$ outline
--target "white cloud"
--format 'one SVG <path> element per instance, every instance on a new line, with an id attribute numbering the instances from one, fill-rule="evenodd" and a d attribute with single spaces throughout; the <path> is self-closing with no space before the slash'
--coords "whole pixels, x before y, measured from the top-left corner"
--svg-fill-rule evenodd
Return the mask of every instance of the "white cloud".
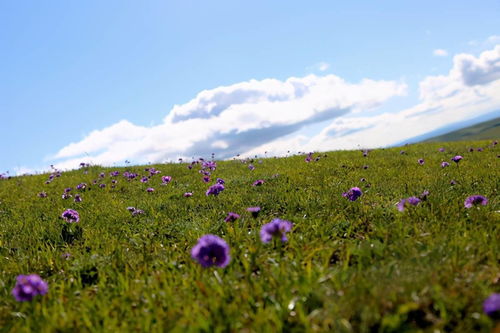
<path id="1" fill-rule="evenodd" d="M 55 156 L 60 161 L 54 165 L 60 168 L 73 168 L 83 161 L 106 165 L 121 164 L 127 159 L 135 163 L 159 162 L 201 156 L 209 156 L 213 151 L 218 158 L 228 158 L 240 153 L 244 156 L 259 154 L 284 154 L 288 151 L 306 151 L 381 147 L 391 145 L 429 132 L 450 124 L 483 115 L 500 109 L 500 72 L 499 67 L 500 49 L 500 45 L 477 56 L 460 54 L 454 57 L 451 69 L 447 75 L 429 76 L 420 82 L 420 100 L 417 105 L 399 112 L 373 115 L 370 111 L 380 106 L 392 97 L 406 95 L 406 84 L 393 81 L 377 81 L 365 79 L 357 83 L 349 83 L 335 75 L 295 77 L 282 81 L 274 79 L 252 80 L 200 92 L 196 97 L 184 104 L 174 106 L 160 125 L 148 127 L 137 126 L 125 120 L 103 129 L 92 132 L 80 141 L 62 148 Z M 302 129 L 309 125 L 326 124 L 316 135 L 304 135 Z"/>
<path id="2" fill-rule="evenodd" d="M 292 77 L 284 81 L 274 79 L 254 80 L 202 91 L 190 101 L 181 105 L 175 105 L 160 125 L 149 127 L 141 127 L 124 120 L 104 129 L 94 131 L 79 142 L 72 143 L 61 149 L 54 157 L 60 161 L 55 165 L 62 168 L 76 167 L 82 160 L 98 164 L 110 165 L 127 159 L 137 163 L 156 162 L 179 157 L 206 156 L 215 151 L 219 157 L 229 157 L 298 131 L 305 126 L 335 118 L 350 113 L 368 112 L 394 96 L 405 95 L 406 85 L 400 82 L 388 81 L 377 81 L 366 79 L 354 84 L 333 75 L 318 76 L 309 75 L 301 78 Z"/>
<path id="3" fill-rule="evenodd" d="M 328 63 L 324 62 L 320 62 L 318 65 L 318 67 L 319 71 L 323 72 L 327 70 L 328 68 L 329 70 L 330 65 Z"/>
<path id="4" fill-rule="evenodd" d="M 436 49 L 433 51 L 433 55 L 437 56 L 444 57 L 448 56 L 448 52 L 446 50 L 442 49 Z"/>

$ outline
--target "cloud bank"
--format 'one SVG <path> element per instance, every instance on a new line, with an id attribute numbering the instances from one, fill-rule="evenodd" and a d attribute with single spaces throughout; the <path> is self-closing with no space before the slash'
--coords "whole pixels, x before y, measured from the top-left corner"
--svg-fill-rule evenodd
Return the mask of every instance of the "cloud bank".
<path id="1" fill-rule="evenodd" d="M 407 87 L 403 82 L 364 79 L 356 83 L 350 83 L 335 75 L 292 77 L 284 81 L 273 79 L 253 80 L 202 91 L 196 97 L 184 104 L 174 106 L 159 125 L 149 127 L 137 126 L 126 120 L 122 120 L 106 128 L 92 132 L 80 141 L 69 144 L 58 151 L 52 159 L 58 168 L 76 168 L 81 161 L 104 165 L 123 164 L 126 159 L 136 163 L 158 162 L 215 154 L 220 158 L 228 158 L 240 154 L 245 155 L 262 154 L 265 150 L 272 154 L 282 154 L 289 150 L 302 151 L 366 148 L 386 146 L 434 130 L 451 123 L 465 120 L 500 109 L 500 45 L 479 55 L 461 54 L 454 56 L 451 70 L 445 75 L 427 77 L 420 84 L 420 102 L 413 107 L 394 113 L 373 113 L 391 98 L 406 95 Z M 320 132 L 310 136 L 301 134 L 301 130 L 309 125 L 324 125 Z"/>

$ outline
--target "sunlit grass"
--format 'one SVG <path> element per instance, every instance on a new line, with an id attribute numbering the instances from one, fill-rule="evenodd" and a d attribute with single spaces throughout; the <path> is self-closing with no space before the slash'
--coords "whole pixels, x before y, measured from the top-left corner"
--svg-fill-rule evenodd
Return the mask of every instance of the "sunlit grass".
<path id="1" fill-rule="evenodd" d="M 197 165 L 190 171 L 185 164 L 153 165 L 162 172 L 143 184 L 139 177 L 129 182 L 123 176 L 109 177 L 111 171 L 133 171 L 145 177 L 145 167 L 105 168 L 96 166 L 64 173 L 46 185 L 47 175 L 26 176 L 0 180 L 0 330 L 7 331 L 221 331 L 284 331 L 397 332 L 424 329 L 467 332 L 475 330 L 488 332 L 494 324 L 482 311 L 482 303 L 492 292 L 500 292 L 499 171 L 498 147 L 485 141 L 413 145 L 400 148 L 372 150 L 365 158 L 359 150 L 314 154 L 311 162 L 305 163 L 306 156 L 252 160 L 255 170 L 238 160 L 218 162 L 210 183 L 204 183 Z M 231 248 L 231 261 L 226 268 L 203 268 L 191 258 L 191 249 L 203 234 L 214 234 L 224 239 Z M 18 302 L 10 295 L 18 274 L 38 273 L 50 285 L 48 294 L 28 302 Z M 259 236 L 260 227 L 276 217 L 294 223 L 286 243 L 275 241 L 263 245 Z M 400 199 L 420 195 L 425 190 L 431 192 L 426 200 L 399 213 L 396 206 Z M 489 199 L 488 205 L 466 209 L 463 204 L 467 196 L 481 194 Z M 217 196 L 204 194 L 217 177 L 225 179 L 225 189 Z M 67 208 L 78 211 L 81 222 L 69 224 L 60 217 Z M 359 187 L 364 194 L 353 203 L 341 195 L 353 187 Z M 230 223 L 223 222 L 229 212 L 240 214 L 240 218 Z M 245 208 L 261 206 L 259 216 L 255 219 Z M 72 198 L 64 200 L 60 197 L 66 187 L 72 187 Z M 465 157 L 458 165 L 450 160 L 455 154 Z M 126 207 L 141 209 L 144 213 L 133 216 Z M 162 185 L 161 176 L 173 176 L 170 184 Z M 79 183 L 88 183 L 85 192 L 74 189 Z M 469 152 L 469 147 L 483 147 L 484 151 Z M 73 202 L 75 193 L 81 194 L 82 202 Z M 251 186 L 258 179 L 265 180 L 261 186 Z M 441 168 L 442 161 L 451 162 L 449 167 Z M 46 198 L 37 197 L 42 190 L 48 194 Z M 184 192 L 193 192 L 193 197 L 183 197 Z M 111 179 L 118 180 L 113 189 Z"/>

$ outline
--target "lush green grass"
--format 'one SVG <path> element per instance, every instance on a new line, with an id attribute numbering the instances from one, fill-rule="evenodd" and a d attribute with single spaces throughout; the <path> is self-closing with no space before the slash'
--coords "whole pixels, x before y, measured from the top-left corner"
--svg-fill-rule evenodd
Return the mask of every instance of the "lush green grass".
<path id="1" fill-rule="evenodd" d="M 120 174 L 115 188 L 111 188 L 110 170 L 133 171 L 145 176 L 144 167 L 114 168 L 91 167 L 86 175 L 82 170 L 66 172 L 49 184 L 43 184 L 49 175 L 23 176 L 0 181 L 0 327 L 2 331 L 68 332 L 81 331 L 257 331 L 401 332 L 419 330 L 469 332 L 475 330 L 487 332 L 495 325 L 482 311 L 482 302 L 491 292 L 500 292 L 499 163 L 499 148 L 487 142 L 459 142 L 442 144 L 420 144 L 400 148 L 373 150 L 365 158 L 360 151 L 329 152 L 317 162 L 306 163 L 303 156 L 255 161 L 253 171 L 240 161 L 219 162 L 211 178 L 222 177 L 226 182 L 226 189 L 218 196 L 204 196 L 208 185 L 202 182 L 198 166 L 189 171 L 185 165 L 154 165 L 161 172 L 144 185 L 137 179 L 129 182 Z M 226 239 L 231 248 L 232 262 L 225 268 L 203 268 L 189 256 L 199 237 L 208 232 Z M 49 294 L 29 302 L 17 302 L 11 294 L 17 274 L 37 273 L 49 283 Z M 259 237 L 260 227 L 274 218 L 282 218 L 295 223 L 287 243 L 261 244 Z M 65 187 L 75 188 L 81 181 L 89 184 L 81 203 L 60 199 Z M 396 210 L 396 203 L 402 198 L 421 194 L 425 190 L 431 191 L 427 200 L 402 212 Z M 489 205 L 465 209 L 463 200 L 476 193 L 489 198 Z M 69 225 L 59 217 L 67 207 L 80 212 L 81 222 Z M 353 186 L 359 186 L 365 194 L 352 203 L 341 195 Z M 225 224 L 224 218 L 229 211 L 241 214 L 241 220 Z M 101 171 L 106 173 L 104 190 L 92 184 Z M 245 209 L 251 206 L 262 206 L 261 214 L 255 220 Z M 145 214 L 133 218 L 127 210 L 128 205 L 143 209 Z M 165 186 L 160 185 L 162 175 L 172 175 L 173 181 Z M 457 154 L 465 156 L 458 166 L 449 159 Z M 256 179 L 265 179 L 264 186 L 250 186 Z M 485 147 L 483 152 L 467 152 L 472 147 Z M 440 168 L 441 161 L 450 161 L 450 168 Z M 190 199 L 182 196 L 187 190 L 195 193 Z M 45 199 L 37 196 L 41 190 L 49 194 Z M 157 190 L 153 193 L 145 192 L 150 185 Z M 425 158 L 424 166 L 417 163 L 419 158 Z M 61 256 L 65 253 L 72 254 L 67 260 Z M 444 145 L 446 152 L 437 152 Z"/>
<path id="2" fill-rule="evenodd" d="M 458 130 L 454 131 L 438 136 L 425 140 L 425 142 L 445 142 L 454 141 L 475 140 L 479 140 L 496 139 L 500 137 L 500 117 L 494 119 L 471 126 Z"/>

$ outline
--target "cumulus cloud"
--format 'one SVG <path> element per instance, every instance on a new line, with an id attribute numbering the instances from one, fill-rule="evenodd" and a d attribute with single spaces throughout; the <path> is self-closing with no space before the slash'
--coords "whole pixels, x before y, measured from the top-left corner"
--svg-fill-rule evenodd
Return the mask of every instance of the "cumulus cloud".
<path id="1" fill-rule="evenodd" d="M 302 137 L 299 143 L 292 137 L 267 143 L 250 151 L 244 156 L 258 154 L 266 151 L 279 155 L 285 154 L 289 148 L 305 151 L 317 151 L 339 149 L 372 148 L 389 146 L 439 129 L 445 126 L 475 118 L 482 115 L 495 114 L 500 117 L 500 77 L 496 75 L 500 45 L 491 50 L 485 51 L 477 57 L 467 54 L 460 54 L 454 57 L 452 67 L 447 75 L 430 76 L 421 81 L 419 86 L 420 100 L 418 104 L 410 108 L 394 113 L 384 113 L 372 116 L 365 114 L 348 114 L 334 119 L 317 134 L 311 137 Z"/>
<path id="2" fill-rule="evenodd" d="M 284 81 L 274 79 L 252 80 L 200 92 L 196 97 L 184 104 L 174 106 L 160 125 L 151 127 L 141 127 L 124 120 L 104 129 L 94 131 L 79 142 L 72 143 L 60 150 L 53 158 L 61 160 L 56 166 L 63 167 L 74 167 L 82 159 L 89 160 L 94 163 L 108 165 L 128 159 L 138 163 L 159 162 L 179 157 L 204 156 L 214 152 L 220 157 L 229 157 L 252 149 L 266 143 L 296 132 L 305 126 L 333 119 L 344 115 L 371 111 L 393 96 L 405 95 L 406 85 L 400 82 L 365 79 L 357 83 L 350 83 L 334 75 L 317 76 L 309 75 L 301 78 L 292 77 Z"/>
<path id="3" fill-rule="evenodd" d="M 94 131 L 78 142 L 72 143 L 61 149 L 54 157 L 56 168 L 74 168 L 82 161 L 105 165 L 122 164 L 126 159 L 136 163 L 156 162 L 216 154 L 218 158 L 229 158 L 238 154 L 245 156 L 267 153 L 278 155 L 285 154 L 289 151 L 308 151 L 381 147 L 391 145 L 432 131 L 453 123 L 471 119 L 500 109 L 500 76 L 499 72 L 500 44 L 494 48 L 478 55 L 462 54 L 454 56 L 449 74 L 427 77 L 419 84 L 420 100 L 415 106 L 398 112 L 389 113 L 371 112 L 392 97 L 406 95 L 407 86 L 402 82 L 365 79 L 356 83 L 350 83 L 335 75 L 292 77 L 284 81 L 273 79 L 253 80 L 203 91 L 186 103 L 174 106 L 160 125 L 149 127 L 138 126 L 124 120 L 101 130 Z M 309 125 L 322 126 L 315 134 L 305 133 Z"/>
<path id="4" fill-rule="evenodd" d="M 441 57 L 445 57 L 448 56 L 448 52 L 446 50 L 442 49 L 436 49 L 433 51 L 433 55 Z"/>

